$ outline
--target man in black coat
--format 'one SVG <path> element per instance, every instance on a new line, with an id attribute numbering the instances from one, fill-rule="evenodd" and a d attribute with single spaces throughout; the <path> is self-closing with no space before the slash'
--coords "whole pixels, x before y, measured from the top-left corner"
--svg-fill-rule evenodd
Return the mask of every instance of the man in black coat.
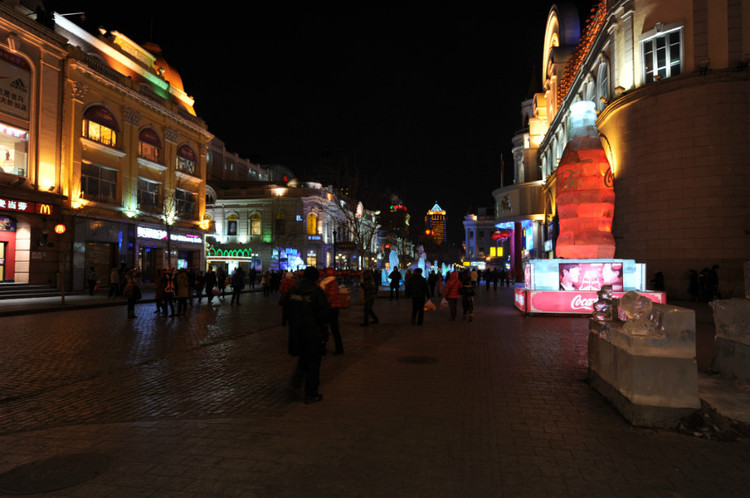
<path id="1" fill-rule="evenodd" d="M 422 325 L 424 317 L 424 307 L 427 299 L 431 297 L 427 281 L 422 275 L 422 269 L 417 268 L 409 282 L 409 294 L 412 300 L 412 308 L 411 323 L 414 324 L 416 320 L 417 325 Z"/>
<path id="2" fill-rule="evenodd" d="M 397 300 L 399 296 L 399 289 L 401 278 L 402 278 L 398 268 L 397 265 L 389 275 L 390 283 L 390 299 L 393 299 L 394 293 Z"/>
<path id="3" fill-rule="evenodd" d="M 317 284 L 319 273 L 315 267 L 308 267 L 304 270 L 302 279 L 280 299 L 280 304 L 286 308 L 289 325 L 289 334 L 288 351 L 290 355 L 298 357 L 298 362 L 292 377 L 292 387 L 300 387 L 304 379 L 305 389 L 305 404 L 315 403 L 322 400 L 322 396 L 318 391 L 321 360 L 326 338 L 327 330 L 325 326 L 328 319 L 329 306 L 324 292 Z"/>

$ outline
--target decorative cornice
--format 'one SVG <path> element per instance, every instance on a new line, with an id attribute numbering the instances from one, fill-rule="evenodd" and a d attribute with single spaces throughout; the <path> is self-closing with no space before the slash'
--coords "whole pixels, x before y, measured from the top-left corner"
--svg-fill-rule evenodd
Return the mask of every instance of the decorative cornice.
<path id="1" fill-rule="evenodd" d="M 73 99 L 82 104 L 88 91 L 90 87 L 81 82 L 73 81 L 72 84 L 72 95 Z"/>
<path id="2" fill-rule="evenodd" d="M 138 127 L 142 118 L 142 114 L 137 110 L 133 108 L 127 106 L 123 106 L 123 118 L 126 123 L 136 127 Z"/>
<path id="3" fill-rule="evenodd" d="M 180 131 L 175 128 L 167 126 L 165 129 L 165 139 L 169 142 L 174 143 L 172 144 L 177 144 L 180 136 L 179 132 Z"/>
<path id="4" fill-rule="evenodd" d="M 104 76 L 83 62 L 74 59 L 71 66 L 101 84 L 107 87 L 117 91 L 131 99 L 136 103 L 144 107 L 155 111 L 182 126 L 206 137 L 210 141 L 214 136 L 208 130 L 203 121 L 199 118 L 195 118 L 200 124 L 187 119 L 182 116 L 178 113 L 162 105 L 157 104 L 148 99 L 136 91 Z"/>

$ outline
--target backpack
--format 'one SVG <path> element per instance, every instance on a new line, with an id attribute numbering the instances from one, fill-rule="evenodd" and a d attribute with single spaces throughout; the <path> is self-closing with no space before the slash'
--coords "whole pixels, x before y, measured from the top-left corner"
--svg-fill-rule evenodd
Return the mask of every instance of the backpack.
<path id="1" fill-rule="evenodd" d="M 165 283 L 164 292 L 170 293 L 174 293 L 175 289 L 173 277 L 168 275 L 165 279 Z"/>

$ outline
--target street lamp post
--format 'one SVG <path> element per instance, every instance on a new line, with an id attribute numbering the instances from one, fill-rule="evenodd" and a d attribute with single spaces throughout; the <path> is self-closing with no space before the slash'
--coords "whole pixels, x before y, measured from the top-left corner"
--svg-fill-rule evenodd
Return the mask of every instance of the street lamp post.
<path id="1" fill-rule="evenodd" d="M 335 272 L 336 270 L 336 260 L 337 256 L 336 251 L 336 240 L 337 232 L 335 228 L 332 233 L 333 233 L 333 268 Z"/>

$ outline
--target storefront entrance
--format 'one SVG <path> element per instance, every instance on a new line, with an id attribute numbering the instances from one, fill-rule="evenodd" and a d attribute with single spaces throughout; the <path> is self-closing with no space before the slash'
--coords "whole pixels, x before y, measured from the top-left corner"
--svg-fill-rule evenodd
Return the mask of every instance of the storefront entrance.
<path id="1" fill-rule="evenodd" d="M 162 251 L 154 247 L 141 247 L 139 253 L 140 270 L 144 282 L 154 282 L 156 271 L 159 267 L 158 262 Z"/>
<path id="2" fill-rule="evenodd" d="M 109 286 L 109 277 L 112 267 L 117 266 L 117 262 L 115 249 L 115 245 L 110 243 L 92 242 L 86 242 L 86 249 L 85 268 L 86 274 L 93 267 L 97 277 L 99 287 Z"/>
<path id="3" fill-rule="evenodd" d="M 3 282 L 5 279 L 5 261 L 6 255 L 5 257 L 6 247 L 7 242 L 0 242 L 0 282 Z"/>

